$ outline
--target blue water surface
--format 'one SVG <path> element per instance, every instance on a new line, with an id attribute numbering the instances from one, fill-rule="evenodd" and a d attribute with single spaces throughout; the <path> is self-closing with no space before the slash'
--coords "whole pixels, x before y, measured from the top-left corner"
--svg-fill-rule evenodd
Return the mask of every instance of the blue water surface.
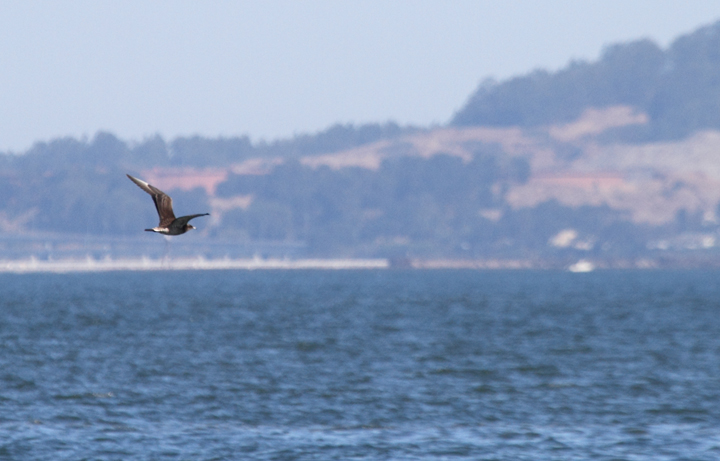
<path id="1" fill-rule="evenodd" d="M 17 460 L 332 460 L 362 459 L 422 460 L 720 460 L 720 272 L 680 271 L 601 271 L 585 274 L 544 271 L 376 271 L 207 271 L 131 273 L 0 275 L 0 459 Z"/>

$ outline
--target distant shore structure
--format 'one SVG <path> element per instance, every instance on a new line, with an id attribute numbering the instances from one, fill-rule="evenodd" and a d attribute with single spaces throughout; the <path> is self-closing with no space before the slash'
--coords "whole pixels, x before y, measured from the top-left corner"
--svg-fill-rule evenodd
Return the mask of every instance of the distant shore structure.
<path id="1" fill-rule="evenodd" d="M 148 258 L 116 259 L 106 258 L 98 260 L 88 257 L 84 259 L 42 260 L 35 258 L 20 260 L 0 260 L 0 273 L 60 273 L 83 272 L 132 271 L 200 270 L 290 270 L 307 269 L 330 270 L 384 269 L 391 267 L 387 259 L 265 259 L 257 257 L 245 259 L 206 259 L 202 257 L 152 259 Z"/>

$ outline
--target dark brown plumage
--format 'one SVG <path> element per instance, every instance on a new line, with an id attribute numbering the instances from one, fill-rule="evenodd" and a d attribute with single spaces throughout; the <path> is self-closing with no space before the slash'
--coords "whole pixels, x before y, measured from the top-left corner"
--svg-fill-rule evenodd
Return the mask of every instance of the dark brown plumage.
<path id="1" fill-rule="evenodd" d="M 209 213 L 189 215 L 176 218 L 173 211 L 172 204 L 172 198 L 157 188 L 137 178 L 133 177 L 128 174 L 128 178 L 146 192 L 151 195 L 160 219 L 159 226 L 144 230 L 168 235 L 178 235 L 183 234 L 189 230 L 196 228 L 188 223 L 191 219 L 201 216 L 209 215 Z"/>

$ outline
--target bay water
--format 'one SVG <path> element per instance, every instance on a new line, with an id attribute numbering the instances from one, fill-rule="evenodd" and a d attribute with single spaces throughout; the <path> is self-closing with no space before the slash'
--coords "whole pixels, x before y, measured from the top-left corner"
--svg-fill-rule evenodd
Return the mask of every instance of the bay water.
<path id="1" fill-rule="evenodd" d="M 720 271 L 598 271 L 580 274 L 550 271 L 369 270 L 365 271 L 181 271 L 0 275 L 0 459 L 5 460 L 456 460 L 717 460 L 720 452 Z"/>

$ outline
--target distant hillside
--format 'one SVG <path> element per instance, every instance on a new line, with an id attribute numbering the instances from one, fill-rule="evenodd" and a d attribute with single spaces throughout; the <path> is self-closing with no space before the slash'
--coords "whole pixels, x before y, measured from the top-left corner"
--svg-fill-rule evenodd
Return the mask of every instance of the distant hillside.
<path id="1" fill-rule="evenodd" d="M 272 167 L 276 159 L 288 159 L 319 155 L 420 131 L 416 128 L 401 127 L 394 123 L 357 125 L 335 125 L 319 133 L 270 142 L 253 143 L 246 137 L 221 138 L 183 137 L 167 142 L 159 135 L 137 143 L 127 143 L 110 133 L 99 132 L 91 139 L 62 138 L 38 143 L 22 155 L 0 154 L 0 233 L 35 232 L 62 232 L 99 235 L 126 235 L 134 233 L 138 227 L 138 217 L 147 222 L 155 221 L 154 209 L 148 206 L 146 197 L 129 187 L 124 174 L 141 172 L 171 190 L 181 184 L 183 189 L 174 193 L 176 203 L 199 208 L 208 208 L 208 194 L 212 195 L 217 184 L 225 179 L 230 172 L 256 172 L 266 163 Z"/>
<path id="2" fill-rule="evenodd" d="M 501 82 L 485 81 L 451 120 L 452 126 L 516 126 L 529 127 L 566 122 L 578 118 L 586 107 L 605 107 L 615 105 L 626 105 L 634 107 L 647 114 L 650 122 L 647 126 L 623 133 L 626 139 L 658 140 L 665 139 L 678 139 L 698 130 L 713 128 L 720 129 L 720 21 L 674 40 L 667 50 L 662 50 L 653 42 L 646 40 L 608 46 L 598 62 L 573 62 L 560 71 L 552 73 L 540 70 Z"/>
<path id="3" fill-rule="evenodd" d="M 0 256 L 17 253 L 19 238 L 36 257 L 57 258 L 65 251 L 83 251 L 92 241 L 94 257 L 131 251 L 158 254 L 164 241 L 141 230 L 158 222 L 151 199 L 124 177 L 127 172 L 143 178 L 172 195 L 177 214 L 209 211 L 211 216 L 198 221 L 199 230 L 181 240 L 204 242 L 208 254 L 356 257 L 387 257 L 400 262 L 415 258 L 468 260 L 467 267 L 492 267 L 497 260 L 513 261 L 519 266 L 565 266 L 584 258 L 603 266 L 644 267 L 684 264 L 720 264 L 720 22 L 677 40 L 665 52 L 648 40 L 611 46 L 596 63 L 573 63 L 557 73 L 538 72 L 503 82 L 483 84 L 448 126 L 430 128 L 402 127 L 395 124 L 335 125 L 324 131 L 271 142 L 253 142 L 247 137 L 218 138 L 184 137 L 166 141 L 160 135 L 133 144 L 101 132 L 90 139 L 63 138 L 37 144 L 23 155 L 0 155 Z M 105 238 L 123 242 L 121 246 L 100 243 Z"/>

